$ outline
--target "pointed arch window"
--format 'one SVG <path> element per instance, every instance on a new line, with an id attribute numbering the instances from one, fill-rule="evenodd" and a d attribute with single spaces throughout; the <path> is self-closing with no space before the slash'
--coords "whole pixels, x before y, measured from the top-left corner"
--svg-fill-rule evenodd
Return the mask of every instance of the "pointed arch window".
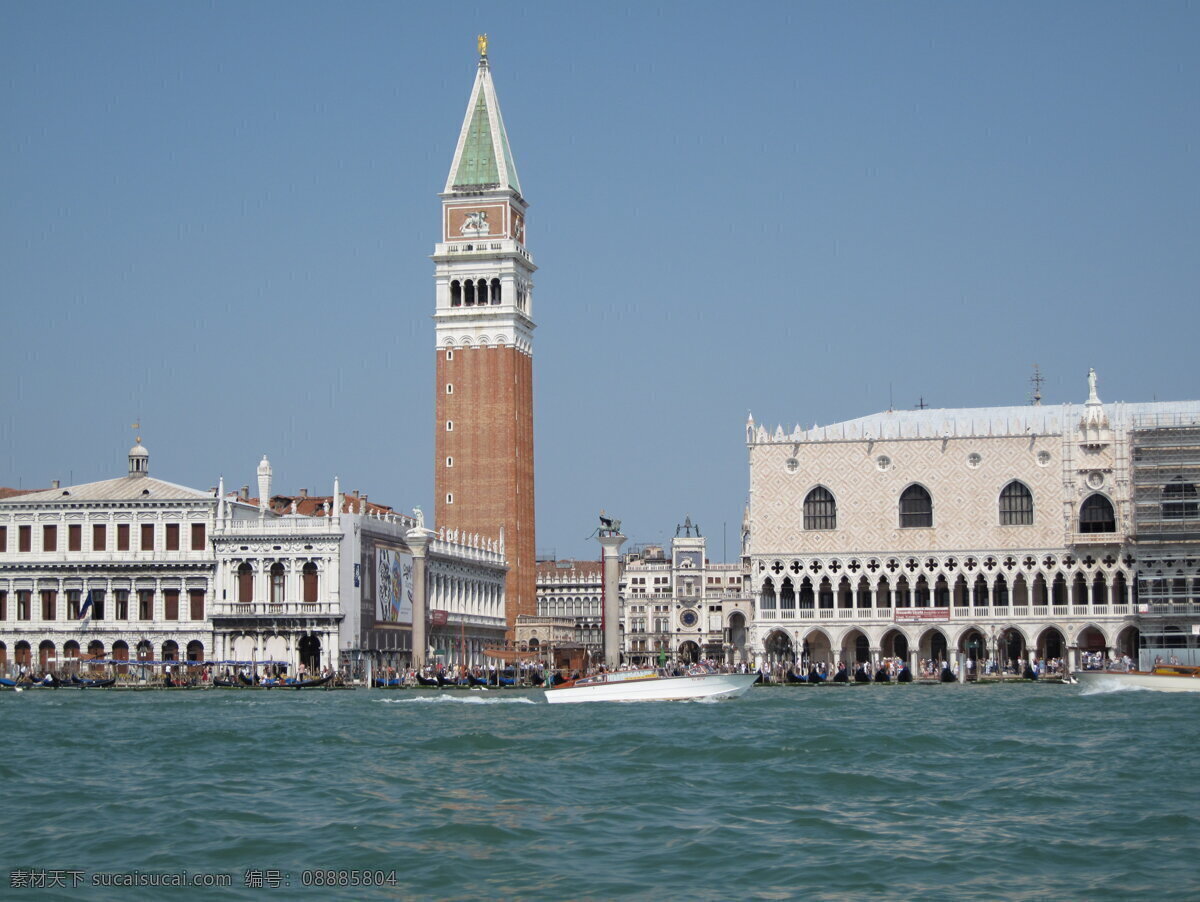
<path id="1" fill-rule="evenodd" d="M 836 528 L 836 502 L 832 494 L 825 487 L 817 486 L 810 491 L 804 501 L 803 508 L 804 530 L 831 530 Z"/>
<path id="2" fill-rule="evenodd" d="M 1079 533 L 1115 533 L 1115 513 L 1111 501 L 1103 495 L 1093 494 L 1086 499 L 1081 506 L 1079 517 Z"/>
<path id="3" fill-rule="evenodd" d="M 774 586 L 771 579 L 767 578 L 763 585 L 760 597 L 761 609 L 774 611 L 776 608 L 776 596 Z"/>
<path id="4" fill-rule="evenodd" d="M 1193 519 L 1200 516 L 1200 501 L 1195 484 L 1184 482 L 1182 477 L 1176 477 L 1164 486 L 1162 492 L 1162 519 Z"/>
<path id="5" fill-rule="evenodd" d="M 901 528 L 932 527 L 932 499 L 930 494 L 924 487 L 914 484 L 905 489 L 900 498 L 900 520 L 899 524 Z"/>
<path id="6" fill-rule="evenodd" d="M 999 506 L 1000 526 L 1033 525 L 1033 499 L 1031 491 L 1024 483 L 1018 480 L 1013 480 L 1004 486 L 1000 494 Z"/>

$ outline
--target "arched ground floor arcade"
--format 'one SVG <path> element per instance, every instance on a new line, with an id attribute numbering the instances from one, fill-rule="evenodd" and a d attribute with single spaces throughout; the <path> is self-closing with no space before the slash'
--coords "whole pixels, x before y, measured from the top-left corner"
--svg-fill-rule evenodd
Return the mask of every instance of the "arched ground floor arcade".
<path id="1" fill-rule="evenodd" d="M 920 662 L 939 670 L 942 664 L 956 670 L 960 662 L 972 662 L 972 669 L 989 664 L 997 668 L 1020 672 L 1028 662 L 1061 660 L 1066 667 L 1080 668 L 1087 653 L 1110 659 L 1128 655 L 1136 660 L 1140 631 L 1135 619 L 1127 617 L 1116 620 L 1058 620 L 1054 621 L 998 620 L 958 622 L 890 622 L 839 626 L 831 624 L 814 625 L 810 622 L 772 623 L 751 628 L 749 648 L 756 666 L 825 665 L 832 670 L 843 663 L 849 666 L 899 660 L 907 664 L 915 671 Z"/>

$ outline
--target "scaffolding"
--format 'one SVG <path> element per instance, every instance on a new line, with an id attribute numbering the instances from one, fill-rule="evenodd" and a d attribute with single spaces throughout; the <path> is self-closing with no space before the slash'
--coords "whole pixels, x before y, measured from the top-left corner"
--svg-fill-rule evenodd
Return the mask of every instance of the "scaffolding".
<path id="1" fill-rule="evenodd" d="M 1192 614 L 1200 600 L 1200 499 L 1196 493 L 1200 480 L 1200 423 L 1193 417 L 1140 417 L 1131 425 L 1130 444 L 1133 508 L 1133 540 L 1138 550 L 1138 600 L 1144 612 L 1168 616 Z"/>

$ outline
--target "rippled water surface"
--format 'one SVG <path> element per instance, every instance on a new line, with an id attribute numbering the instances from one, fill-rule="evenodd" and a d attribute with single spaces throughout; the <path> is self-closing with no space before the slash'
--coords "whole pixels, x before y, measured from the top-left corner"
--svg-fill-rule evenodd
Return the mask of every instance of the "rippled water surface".
<path id="1" fill-rule="evenodd" d="M 1002 686 L 851 686 L 757 688 L 739 702 L 546 705 L 539 693 L 378 691 L 332 692 L 178 692 L 30 691 L 0 694 L 0 778 L 4 815 L 0 896 L 9 895 L 12 869 L 73 868 L 87 874 L 139 871 L 231 874 L 230 889 L 29 890 L 28 898 L 554 898 L 1200 899 L 1200 696 L 1131 691 L 1085 694 L 1075 687 L 1023 684 Z M 395 869 L 398 885 L 383 889 L 304 888 L 302 874 L 311 869 Z M 246 887 L 246 869 L 278 870 L 285 887 Z"/>

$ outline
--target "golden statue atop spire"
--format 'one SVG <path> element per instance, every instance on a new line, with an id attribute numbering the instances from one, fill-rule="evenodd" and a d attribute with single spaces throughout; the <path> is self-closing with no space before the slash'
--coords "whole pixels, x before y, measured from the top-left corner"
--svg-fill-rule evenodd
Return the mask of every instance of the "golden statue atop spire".
<path id="1" fill-rule="evenodd" d="M 479 52 L 481 58 L 487 58 L 488 37 L 487 34 L 479 34 L 477 37 L 477 41 Z"/>

